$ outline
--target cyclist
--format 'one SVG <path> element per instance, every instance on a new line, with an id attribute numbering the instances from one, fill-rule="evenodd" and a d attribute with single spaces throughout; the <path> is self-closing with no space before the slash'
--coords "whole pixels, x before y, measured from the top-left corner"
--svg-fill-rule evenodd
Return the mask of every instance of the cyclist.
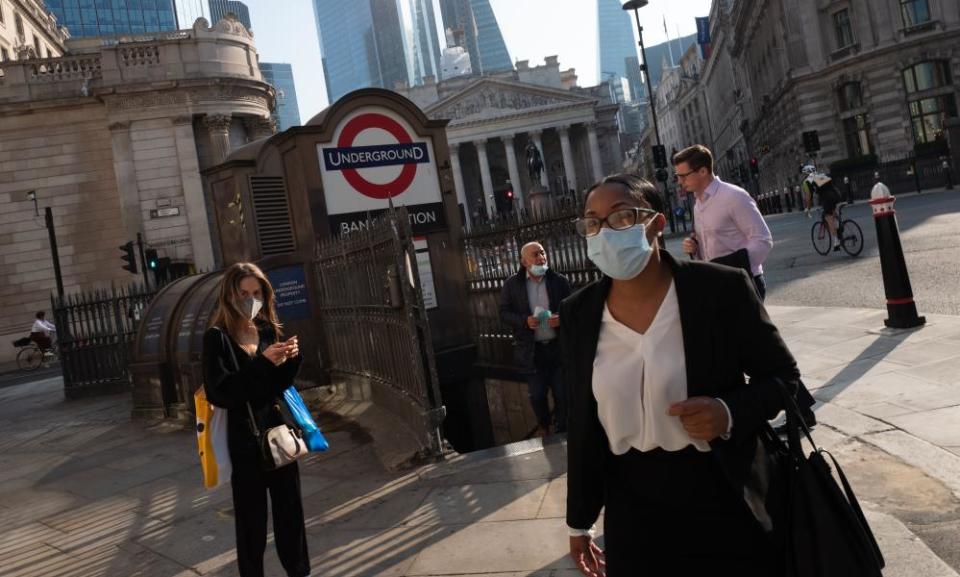
<path id="1" fill-rule="evenodd" d="M 50 322 L 45 320 L 45 311 L 40 311 L 36 313 L 36 319 L 33 324 L 31 331 L 30 338 L 44 353 L 52 349 L 52 342 L 51 335 L 56 334 L 56 327 Z"/>
<path id="2" fill-rule="evenodd" d="M 804 193 L 805 212 L 809 218 L 814 192 L 818 195 L 820 204 L 822 208 L 824 217 L 834 242 L 833 250 L 838 252 L 841 248 L 835 211 L 837 205 L 840 201 L 840 195 L 832 181 L 831 177 L 823 173 L 818 173 L 813 165 L 806 165 L 801 169 L 806 176 L 803 181 L 802 186 Z"/>

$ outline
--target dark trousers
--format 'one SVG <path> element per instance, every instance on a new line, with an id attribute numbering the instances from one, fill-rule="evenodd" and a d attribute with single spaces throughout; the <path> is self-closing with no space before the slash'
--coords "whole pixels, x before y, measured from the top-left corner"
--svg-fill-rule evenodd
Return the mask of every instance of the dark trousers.
<path id="1" fill-rule="evenodd" d="M 299 472 L 297 462 L 273 471 L 262 471 L 256 465 L 234 470 L 231 479 L 235 518 L 237 557 L 240 577 L 264 577 L 263 563 L 267 534 L 267 493 L 269 492 L 272 508 L 275 543 L 281 563 L 289 577 L 304 577 L 310 574 L 310 567 L 301 497 Z"/>
<path id="2" fill-rule="evenodd" d="M 766 292 L 766 284 L 764 274 L 759 274 L 761 275 L 754 276 L 753 279 L 756 289 L 761 301 L 765 300 Z"/>
<path id="3" fill-rule="evenodd" d="M 529 398 L 539 425 L 547 428 L 551 423 L 551 417 L 548 400 L 548 391 L 552 390 L 554 403 L 554 420 L 555 432 L 565 432 L 567 420 L 566 399 L 561 371 L 562 360 L 558 341 L 555 339 L 547 342 L 535 344 L 534 364 L 536 372 L 527 376 Z"/>
<path id="4" fill-rule="evenodd" d="M 739 577 L 777 577 L 772 544 L 743 501 L 726 479 L 714 455 L 689 448 L 671 453 L 661 450 L 642 452 L 632 449 L 622 456 L 610 456 L 606 474 L 606 494 L 603 538 L 608 577 L 632 577 L 639 575 L 689 577 L 704 575 L 735 575 Z"/>

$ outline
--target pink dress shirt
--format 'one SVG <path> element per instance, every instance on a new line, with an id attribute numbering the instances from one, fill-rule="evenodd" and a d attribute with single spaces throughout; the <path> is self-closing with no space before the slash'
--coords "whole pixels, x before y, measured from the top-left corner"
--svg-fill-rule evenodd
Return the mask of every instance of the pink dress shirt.
<path id="1" fill-rule="evenodd" d="M 696 239 L 698 243 L 698 257 L 704 260 L 709 260 L 730 254 L 744 248 L 748 251 L 753 276 L 763 274 L 762 265 L 773 245 L 771 232 L 752 198 L 745 190 L 714 177 L 713 181 L 702 194 L 697 194 L 694 209 Z"/>

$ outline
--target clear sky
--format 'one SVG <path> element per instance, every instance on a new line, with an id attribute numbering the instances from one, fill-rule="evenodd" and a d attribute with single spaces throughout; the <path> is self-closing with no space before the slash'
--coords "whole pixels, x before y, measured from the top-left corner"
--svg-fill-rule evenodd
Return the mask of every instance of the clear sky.
<path id="1" fill-rule="evenodd" d="M 582 86 L 595 85 L 597 63 L 596 0 L 490 0 L 513 60 L 529 60 L 532 66 L 541 63 L 546 55 L 558 55 L 562 69 L 575 68 Z M 244 0 L 249 8 L 258 50 L 262 61 L 292 63 L 296 83 L 301 120 L 305 122 L 328 105 L 324 85 L 312 0 Z M 640 10 L 641 23 L 644 27 L 644 41 L 649 46 L 665 41 L 664 18 L 671 38 L 696 32 L 694 16 L 708 16 L 711 0 L 650 0 L 650 5 Z"/>

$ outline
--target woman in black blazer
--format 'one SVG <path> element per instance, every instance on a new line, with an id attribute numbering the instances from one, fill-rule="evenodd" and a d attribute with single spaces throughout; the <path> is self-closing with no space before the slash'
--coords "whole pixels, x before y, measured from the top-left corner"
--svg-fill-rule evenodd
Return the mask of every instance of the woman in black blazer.
<path id="1" fill-rule="evenodd" d="M 767 315 L 746 272 L 709 263 L 678 261 L 657 246 L 665 221 L 657 190 L 649 182 L 629 175 L 609 176 L 588 191 L 583 215 L 577 222 L 578 232 L 587 237 L 589 257 L 605 275 L 565 300 L 559 313 L 566 320 L 561 335 L 569 397 L 567 522 L 570 529 L 571 554 L 583 574 L 619 576 L 653 575 L 688 576 L 700 575 L 777 576 L 780 564 L 764 529 L 770 522 L 748 480 L 757 450 L 757 431 L 783 408 L 776 378 L 794 388 L 800 380 L 795 361 Z M 592 526 L 604 507 L 604 552 L 592 540 Z"/>
<path id="2" fill-rule="evenodd" d="M 281 563 L 289 577 L 306 577 L 310 571 L 297 462 L 272 470 L 264 470 L 258 443 L 251 422 L 251 411 L 260 432 L 286 422 L 287 416 L 280 410 L 283 391 L 291 385 L 301 363 L 296 336 L 283 341 L 270 282 L 255 264 L 238 262 L 227 269 L 222 279 L 215 313 L 205 334 L 202 358 L 207 399 L 215 406 L 227 410 L 228 447 L 232 466 L 231 482 L 235 517 L 237 560 L 241 577 L 264 577 L 263 561 L 267 532 L 267 492 L 272 505 L 275 541 Z"/>

